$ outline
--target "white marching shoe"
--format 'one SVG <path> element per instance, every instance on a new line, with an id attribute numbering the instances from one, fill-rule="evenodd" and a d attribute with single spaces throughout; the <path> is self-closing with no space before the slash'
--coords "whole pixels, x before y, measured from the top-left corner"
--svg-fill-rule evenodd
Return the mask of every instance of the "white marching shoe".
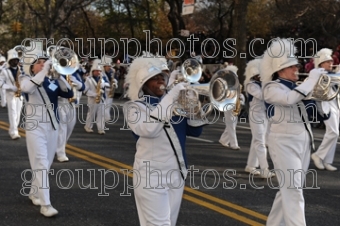
<path id="1" fill-rule="evenodd" d="M 85 126 L 84 127 L 85 131 L 89 133 L 93 133 L 93 130 L 92 129 Z"/>
<path id="2" fill-rule="evenodd" d="M 68 162 L 69 160 L 70 159 L 66 156 L 61 156 L 63 157 L 59 157 L 57 158 L 59 162 Z"/>
<path id="3" fill-rule="evenodd" d="M 270 178 L 275 176 L 275 173 L 271 172 L 268 168 L 264 168 L 266 169 L 261 170 L 261 174 L 260 177 L 263 178 Z"/>
<path id="4" fill-rule="evenodd" d="M 37 206 L 41 205 L 40 199 L 32 195 L 30 195 L 29 198 L 32 202 L 33 204 Z"/>
<path id="5" fill-rule="evenodd" d="M 311 155 L 312 161 L 313 159 L 314 164 L 317 168 L 321 170 L 325 169 L 325 167 L 321 158 L 314 153 Z"/>
<path id="6" fill-rule="evenodd" d="M 58 214 L 58 212 L 54 207 L 53 209 L 52 205 L 49 205 L 45 206 L 41 206 L 40 211 L 40 213 L 46 217 L 50 217 L 54 216 Z"/>
<path id="7" fill-rule="evenodd" d="M 226 144 L 221 141 L 223 140 L 219 140 L 219 143 L 224 146 L 229 148 L 229 144 Z"/>
<path id="8" fill-rule="evenodd" d="M 247 165 L 245 169 L 245 172 L 247 172 L 254 175 L 260 175 L 260 171 L 254 167 L 251 167 Z"/>
<path id="9" fill-rule="evenodd" d="M 331 171 L 336 171 L 337 169 L 338 168 L 333 166 L 329 163 L 324 163 L 324 166 L 326 170 Z"/>

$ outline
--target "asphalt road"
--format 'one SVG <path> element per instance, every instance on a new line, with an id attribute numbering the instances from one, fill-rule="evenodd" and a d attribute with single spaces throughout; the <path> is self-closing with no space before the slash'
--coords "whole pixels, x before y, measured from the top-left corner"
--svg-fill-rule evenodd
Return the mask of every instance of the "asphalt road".
<path id="1" fill-rule="evenodd" d="M 83 127 L 84 118 L 81 113 L 73 133 L 68 143 L 67 152 L 70 161 L 65 163 L 54 162 L 52 166 L 53 172 L 50 176 L 51 198 L 52 205 L 59 211 L 58 216 L 51 218 L 45 218 L 39 212 L 39 207 L 34 206 L 28 198 L 23 195 L 28 192 L 27 186 L 30 176 L 25 170 L 30 169 L 28 158 L 24 131 L 19 132 L 23 137 L 18 140 L 11 140 L 7 131 L 8 126 L 7 109 L 0 108 L 0 187 L 1 191 L 0 200 L 0 225 L 99 225 L 110 225 L 127 226 L 138 225 L 138 218 L 133 193 L 131 174 L 126 174 L 133 164 L 135 149 L 135 143 L 131 133 L 124 124 L 121 108 L 122 100 L 114 100 L 120 112 L 115 116 L 116 122 L 106 125 L 108 129 L 105 135 L 99 135 L 95 126 L 95 133 L 86 133 Z M 274 199 L 277 190 L 270 186 L 278 184 L 274 178 L 271 183 L 264 179 L 256 178 L 249 180 L 249 174 L 244 172 L 251 139 L 250 129 L 248 123 L 239 123 L 236 131 L 241 151 L 229 150 L 218 143 L 219 138 L 225 127 L 221 118 L 215 124 L 204 127 L 203 135 L 198 139 L 187 138 L 187 152 L 189 164 L 193 170 L 187 181 L 177 225 L 181 226 L 264 225 Z M 313 185 L 313 178 L 309 174 L 307 178 L 307 187 L 319 188 L 304 190 L 306 205 L 306 219 L 308 225 L 340 225 L 340 171 L 332 172 L 318 170 Z M 325 131 L 320 129 L 314 129 L 317 147 Z M 340 168 L 340 157 L 338 144 L 334 165 Z M 309 169 L 316 169 L 312 162 Z M 264 186 L 260 190 L 254 187 Z M 84 114 L 88 108 L 84 106 Z M 273 163 L 269 160 L 271 169 Z"/>

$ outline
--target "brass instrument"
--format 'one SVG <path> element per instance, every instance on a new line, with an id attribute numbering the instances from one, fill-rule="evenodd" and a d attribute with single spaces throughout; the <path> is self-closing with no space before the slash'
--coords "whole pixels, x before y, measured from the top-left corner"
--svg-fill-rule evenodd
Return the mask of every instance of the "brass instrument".
<path id="1" fill-rule="evenodd" d="M 79 61 L 77 56 L 75 52 L 71 49 L 64 47 L 63 47 L 52 45 L 47 48 L 46 53 L 47 51 L 47 56 L 50 57 L 51 61 L 52 61 L 51 76 L 54 79 L 58 79 L 60 74 L 66 75 L 70 75 L 77 71 L 79 67 Z"/>
<path id="2" fill-rule="evenodd" d="M 101 97 L 104 91 L 103 91 L 101 87 L 102 81 L 102 76 L 101 74 L 97 83 L 96 92 L 97 95 L 96 96 L 95 101 L 97 104 L 101 102 Z"/>
<path id="3" fill-rule="evenodd" d="M 319 79 L 312 92 L 306 99 L 314 100 L 319 101 L 328 101 L 332 100 L 337 96 L 340 91 L 340 74 L 322 74 Z M 307 73 L 298 73 L 298 75 L 310 75 Z M 299 81 L 295 84 L 299 85 L 304 81 Z M 308 77 L 304 80 L 305 82 L 308 78 Z M 333 88 L 334 87 L 337 89 L 333 90 Z"/>
<path id="4" fill-rule="evenodd" d="M 108 95 L 108 98 L 113 98 L 114 97 L 114 93 L 116 88 L 117 83 L 116 85 L 116 80 L 112 77 L 111 81 L 112 79 L 112 81 L 110 85 L 110 91 Z"/>
<path id="5" fill-rule="evenodd" d="M 16 73 L 15 86 L 17 87 L 17 91 L 15 93 L 15 97 L 21 97 L 21 89 L 19 81 L 19 75 L 23 73 L 23 69 L 22 68 L 18 68 L 17 75 Z"/>
<path id="6" fill-rule="evenodd" d="M 72 90 L 73 87 L 73 84 L 71 80 L 71 76 L 73 76 L 69 74 L 67 75 L 66 76 L 66 80 L 70 86 Z M 75 91 L 74 94 L 72 98 L 68 98 L 70 104 L 71 103 L 75 103 L 76 102 Z"/>
<path id="7" fill-rule="evenodd" d="M 226 111 L 235 108 L 235 103 L 236 105 L 235 114 L 239 114 L 241 107 L 239 98 L 240 96 L 240 84 L 237 75 L 231 71 L 224 69 L 220 69 L 212 77 L 210 82 L 206 84 L 193 84 L 188 86 L 187 89 L 181 92 L 177 101 L 177 106 L 174 107 L 174 114 L 186 117 L 190 116 L 205 118 L 214 108 L 220 111 Z M 175 80 L 174 84 L 183 81 L 197 82 L 202 74 L 197 75 L 196 73 L 186 73 L 194 71 L 198 73 L 202 72 L 198 68 L 197 70 L 187 69 L 187 67 L 192 67 L 188 64 L 182 67 L 182 72 L 179 76 L 179 79 Z M 169 85 L 170 90 L 174 85 Z M 199 95 L 204 98 L 203 102 Z"/>

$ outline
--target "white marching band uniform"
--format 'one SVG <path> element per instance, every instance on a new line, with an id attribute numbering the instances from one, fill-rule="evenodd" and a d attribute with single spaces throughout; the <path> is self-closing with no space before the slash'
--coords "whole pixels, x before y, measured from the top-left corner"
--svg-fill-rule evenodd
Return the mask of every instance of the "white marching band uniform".
<path id="1" fill-rule="evenodd" d="M 58 113 L 60 124 L 59 122 L 58 145 L 56 153 L 58 161 L 63 162 L 70 160 L 66 155 L 65 147 L 66 149 L 66 144 L 71 135 L 76 123 L 77 119 L 76 109 L 77 99 L 74 95 L 71 103 L 69 98 L 58 97 Z M 85 84 L 79 79 L 75 73 L 71 75 L 69 75 L 72 82 L 73 93 L 78 92 L 82 92 L 85 88 Z M 59 76 L 64 76 L 63 74 Z"/>
<path id="2" fill-rule="evenodd" d="M 99 134 L 105 134 L 105 102 L 106 96 L 104 91 L 105 87 L 109 87 L 110 85 L 106 78 L 101 76 L 97 77 L 93 76 L 93 70 L 97 70 L 102 71 L 100 64 L 101 60 L 97 59 L 93 62 L 90 73 L 85 82 L 85 87 L 84 94 L 88 96 L 88 100 L 87 102 L 88 106 L 88 110 L 85 127 L 83 128 L 88 132 L 93 132 L 92 128 L 95 121 L 96 123 Z M 97 92 L 97 88 L 99 79 L 102 79 L 100 89 L 104 92 L 100 94 L 100 103 L 96 103 Z"/>
<path id="3" fill-rule="evenodd" d="M 112 104 L 113 104 L 113 100 L 114 93 L 112 93 L 113 96 L 110 96 L 111 91 L 112 89 L 114 90 L 118 88 L 118 82 L 116 78 L 115 80 L 115 76 L 114 69 L 112 69 L 112 59 L 106 56 L 103 56 L 101 61 L 102 66 L 109 66 L 110 68 L 110 72 L 106 72 L 105 70 L 102 71 L 103 77 L 106 77 L 106 79 L 109 83 L 110 85 L 109 87 L 105 87 L 105 93 L 106 97 L 105 102 L 105 120 L 106 122 L 111 120 L 111 113 L 110 115 Z M 112 84 L 115 87 L 111 87 Z"/>
<path id="4" fill-rule="evenodd" d="M 6 107 L 6 90 L 2 88 L 1 87 L 0 85 L 0 95 L 1 103 L 1 107 L 4 107 L 2 108 Z M 0 74 L 3 69 L 4 68 L 7 66 L 6 59 L 4 56 L 0 56 L 0 64 L 1 62 L 3 63 L 0 67 Z"/>
<path id="5" fill-rule="evenodd" d="M 267 130 L 268 122 L 266 114 L 266 110 L 262 91 L 261 82 L 253 79 L 255 75 L 260 77 L 260 59 L 254 59 L 247 64 L 246 71 L 246 78 L 244 83 L 246 94 L 247 92 L 249 103 L 249 122 L 251 130 L 252 136 L 251 144 L 248 157 L 247 164 L 245 171 L 265 178 L 274 176 L 276 175 L 268 171 L 268 167 L 266 141 Z M 260 165 L 261 171 L 256 170 L 256 166 Z"/>
<path id="6" fill-rule="evenodd" d="M 16 82 L 19 78 L 20 74 L 23 73 L 19 66 L 13 68 L 9 65 L 9 61 L 17 59 L 19 63 L 18 53 L 14 49 L 8 50 L 8 62 L 7 67 L 3 68 L 0 75 L 0 86 L 5 93 L 4 97 L 6 98 L 7 107 L 8 111 L 9 123 L 10 127 L 9 128 L 9 134 L 12 139 L 17 139 L 21 137 L 18 132 L 18 128 L 20 120 L 21 110 L 23 103 L 23 96 L 16 97 L 15 93 L 18 89 Z"/>
<path id="7" fill-rule="evenodd" d="M 42 70 L 32 77 L 30 75 L 31 73 L 30 66 L 26 60 L 24 67 L 25 75 L 20 76 L 20 80 L 21 90 L 27 95 L 27 103 L 25 106 L 25 118 L 26 140 L 30 165 L 35 177 L 31 184 L 31 189 L 29 197 L 35 205 L 41 205 L 40 213 L 47 217 L 51 217 L 59 212 L 51 206 L 48 174 L 57 149 L 57 145 L 58 129 L 59 125 L 57 117 L 58 97 L 71 98 L 73 95 L 72 89 L 62 77 L 57 80 L 51 80 L 46 76 L 49 70 L 51 65 L 50 61 L 46 61 Z M 46 59 L 46 57 L 39 55 L 39 52 L 35 52 L 39 59 Z M 27 58 L 31 62 L 32 58 Z M 43 187 L 43 189 L 39 189 L 39 187 Z"/>
<path id="8" fill-rule="evenodd" d="M 323 71 L 315 69 L 310 72 L 309 79 L 296 88 L 295 81 L 286 80 L 280 77 L 274 78 L 277 76 L 289 74 L 289 77 L 298 72 L 298 67 L 291 68 L 299 64 L 295 57 L 288 57 L 291 44 L 287 39 L 278 39 L 270 45 L 271 55 L 267 49 L 261 62 L 261 79 L 263 86 L 264 101 L 268 104 L 267 109 L 267 114 L 269 114 L 269 130 L 268 149 L 274 165 L 276 175 L 280 184 L 280 189 L 277 193 L 270 213 L 267 222 L 267 226 L 278 225 L 297 225 L 301 226 L 306 225 L 305 216 L 305 204 L 303 194 L 304 181 L 305 177 L 304 173 L 296 173 L 292 179 L 289 170 L 300 171 L 306 172 L 308 168 L 310 160 L 310 152 L 313 146 L 313 136 L 303 100 L 306 96 L 310 94 Z M 273 58 L 271 54 L 278 56 L 281 54 L 279 58 Z M 282 42 L 285 49 L 282 55 Z M 286 70 L 284 73 L 280 70 Z"/>
<path id="9" fill-rule="evenodd" d="M 312 154 L 312 158 L 316 167 L 319 169 L 326 169 L 330 171 L 335 171 L 338 169 L 330 164 L 333 163 L 338 139 L 339 135 L 339 116 L 340 118 L 339 111 L 339 93 L 333 100 L 327 101 L 319 102 L 318 107 L 320 114 L 325 114 L 329 116 L 324 120 L 325 128 L 325 133 L 322 142 L 315 153 Z M 315 68 L 320 68 L 321 64 L 327 61 L 333 62 L 332 53 L 331 49 L 324 48 L 320 50 L 317 54 L 318 58 L 314 58 L 314 64 Z"/>
<path id="10" fill-rule="evenodd" d="M 179 83 L 166 94 L 161 97 L 148 96 L 148 98 L 142 98 L 144 85 L 148 80 L 157 75 L 162 75 L 165 81 L 165 86 L 169 76 L 161 70 L 166 70 L 161 65 L 162 63 L 156 59 L 152 60 L 139 57 L 132 62 L 126 80 L 130 85 L 128 92 L 128 97 L 133 101 L 127 102 L 124 106 L 124 114 L 129 126 L 137 138 L 135 159 L 133 167 L 134 171 L 139 173 L 134 174 L 133 180 L 135 185 L 134 194 L 137 207 L 140 225 L 145 226 L 152 225 L 175 226 L 176 224 L 181 202 L 184 187 L 184 183 L 187 173 L 185 158 L 185 143 L 186 135 L 199 136 L 202 131 L 202 127 L 191 127 L 189 121 L 186 117 L 179 123 L 175 125 L 169 122 L 166 116 L 172 117 L 172 113 L 169 107 L 177 98 L 181 90 L 185 88 L 183 84 Z M 145 123 L 146 118 L 158 122 L 154 123 Z"/>
<path id="11" fill-rule="evenodd" d="M 220 138 L 219 141 L 223 146 L 236 150 L 239 150 L 240 148 L 238 144 L 238 142 L 236 132 L 236 128 L 238 121 L 238 116 L 233 114 L 233 110 L 231 109 L 230 109 L 224 111 L 224 117 L 225 129 Z M 225 68 L 235 73 L 236 76 L 238 68 L 233 65 L 229 65 Z"/>

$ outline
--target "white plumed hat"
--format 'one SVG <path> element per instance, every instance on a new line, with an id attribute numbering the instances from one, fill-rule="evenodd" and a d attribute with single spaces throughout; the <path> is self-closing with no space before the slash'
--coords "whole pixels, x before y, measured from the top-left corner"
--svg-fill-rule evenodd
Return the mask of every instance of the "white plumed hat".
<path id="1" fill-rule="evenodd" d="M 261 81 L 265 83 L 272 81 L 273 77 L 273 74 L 285 68 L 295 65 L 300 65 L 295 57 L 296 48 L 294 47 L 292 42 L 286 39 L 277 38 L 272 41 L 271 45 L 265 52 L 263 58 L 261 62 L 260 71 L 261 77 Z"/>
<path id="2" fill-rule="evenodd" d="M 244 85 L 245 85 L 250 82 L 251 78 L 252 78 L 257 75 L 260 75 L 260 69 L 261 59 L 255 59 L 248 62 L 245 71 L 245 78 Z"/>
<path id="3" fill-rule="evenodd" d="M 112 66 L 112 58 L 108 57 L 110 56 L 104 55 L 101 59 L 101 65 L 106 66 Z"/>
<path id="4" fill-rule="evenodd" d="M 233 65 L 229 65 L 226 67 L 226 71 L 227 70 L 231 71 L 235 73 L 236 76 L 237 74 L 238 69 L 237 66 Z"/>
<path id="5" fill-rule="evenodd" d="M 92 64 L 91 68 L 90 73 L 92 76 L 92 72 L 95 70 L 97 70 L 102 71 L 101 60 L 99 59 L 95 59 Z"/>
<path id="6" fill-rule="evenodd" d="M 8 62 L 13 59 L 15 59 L 20 60 L 18 54 L 18 52 L 16 50 L 12 49 L 10 49 L 9 51 L 8 49 L 7 56 L 8 57 L 7 62 Z"/>
<path id="7" fill-rule="evenodd" d="M 161 70 L 164 70 L 169 71 L 169 70 L 166 59 L 165 58 L 165 57 L 159 55 L 155 56 L 152 54 L 146 51 L 143 51 L 142 57 L 147 58 L 144 60 L 150 60 L 148 61 L 153 63 L 151 64 L 154 64 L 161 68 Z"/>
<path id="8" fill-rule="evenodd" d="M 36 48 L 32 50 L 29 49 L 31 48 L 27 48 L 27 51 L 24 52 L 22 57 L 23 67 L 25 74 L 29 75 L 33 75 L 32 71 L 31 70 L 31 66 L 39 59 L 45 59 L 45 60 L 49 59 L 45 54 L 45 52 Z"/>
<path id="9" fill-rule="evenodd" d="M 125 82 L 129 84 L 129 88 L 127 92 L 128 97 L 133 101 L 140 99 L 143 95 L 142 87 L 149 79 L 156 75 L 161 74 L 165 77 L 167 84 L 168 78 L 168 74 L 163 72 L 162 71 L 161 65 L 158 58 L 154 58 L 142 56 L 135 59 L 134 60 L 131 64 L 128 71 Z"/>
<path id="10" fill-rule="evenodd" d="M 332 50 L 327 48 L 325 48 L 321 49 L 321 50 L 317 52 L 316 57 L 314 59 L 314 66 L 315 68 L 319 68 L 320 64 L 326 61 L 330 61 L 331 60 L 333 61 L 332 55 L 333 51 Z"/>
<path id="11" fill-rule="evenodd" d="M 0 56 L 0 62 L 6 62 L 6 58 L 4 56 Z"/>

